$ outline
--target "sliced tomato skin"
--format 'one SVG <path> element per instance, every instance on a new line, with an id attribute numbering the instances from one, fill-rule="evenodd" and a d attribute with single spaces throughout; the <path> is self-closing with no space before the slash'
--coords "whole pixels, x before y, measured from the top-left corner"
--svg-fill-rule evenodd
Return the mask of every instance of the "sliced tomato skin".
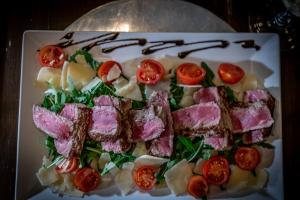
<path id="1" fill-rule="evenodd" d="M 208 183 L 215 185 L 221 185 L 225 183 L 229 180 L 230 169 L 229 168 L 229 164 L 227 160 L 224 156 L 214 156 L 212 157 L 204 163 L 204 165 L 202 169 L 203 176 L 204 176 Z"/>
<path id="2" fill-rule="evenodd" d="M 107 76 L 111 68 L 115 65 L 117 65 L 122 72 L 122 68 L 121 65 L 117 62 L 112 60 L 108 60 L 110 61 L 107 61 L 101 64 L 101 66 L 99 68 L 98 72 L 98 76 L 102 78 L 102 80 L 104 76 Z M 110 80 L 112 81 L 106 81 L 104 82 L 109 84 L 113 82 L 115 80 Z"/>
<path id="3" fill-rule="evenodd" d="M 236 65 L 229 63 L 223 63 L 219 65 L 218 74 L 220 78 L 224 83 L 231 84 L 235 84 L 237 83 L 244 77 L 245 73 L 243 70 L 243 69 Z"/>
<path id="4" fill-rule="evenodd" d="M 79 165 L 79 158 L 77 157 L 71 157 L 73 158 L 68 158 L 66 162 L 67 166 L 56 166 L 55 170 L 59 173 L 70 173 L 78 169 Z"/>
<path id="5" fill-rule="evenodd" d="M 177 79 L 180 83 L 190 85 L 200 84 L 200 82 L 204 80 L 206 73 L 206 71 L 201 67 L 193 63 L 183 63 L 177 67 L 176 72 Z"/>
<path id="6" fill-rule="evenodd" d="M 100 176 L 98 172 L 97 172 L 93 169 L 89 167 L 85 167 L 78 170 L 77 171 L 74 177 L 73 182 L 76 187 L 77 188 L 81 191 L 85 192 L 89 192 L 97 188 L 100 183 Z"/>
<path id="7" fill-rule="evenodd" d="M 144 191 L 148 191 L 152 189 L 154 186 L 156 182 L 156 174 L 157 170 L 154 166 L 150 166 L 146 165 L 145 166 L 141 166 L 137 169 L 134 172 L 133 176 L 136 186 L 140 189 Z"/>
<path id="8" fill-rule="evenodd" d="M 235 153 L 234 155 L 234 159 L 238 167 L 244 170 L 246 170 L 251 171 L 255 169 L 259 163 L 261 159 L 259 151 L 255 148 L 251 147 L 239 147 Z"/>
<path id="9" fill-rule="evenodd" d="M 147 59 L 142 61 L 139 68 L 137 69 L 136 74 L 137 79 L 140 83 L 153 85 L 159 82 L 163 77 L 165 73 L 165 70 L 162 64 L 159 62 L 155 60 L 151 59 Z"/>
<path id="10" fill-rule="evenodd" d="M 188 184 L 188 193 L 196 198 L 200 198 L 206 196 L 208 192 L 208 186 L 207 182 L 204 177 L 199 175 L 195 175 L 190 178 Z"/>
<path id="11" fill-rule="evenodd" d="M 64 52 L 62 48 L 54 45 L 49 45 L 40 49 L 38 55 L 39 62 L 41 66 L 57 68 L 62 67 L 62 66 L 64 62 L 67 58 L 67 54 Z"/>

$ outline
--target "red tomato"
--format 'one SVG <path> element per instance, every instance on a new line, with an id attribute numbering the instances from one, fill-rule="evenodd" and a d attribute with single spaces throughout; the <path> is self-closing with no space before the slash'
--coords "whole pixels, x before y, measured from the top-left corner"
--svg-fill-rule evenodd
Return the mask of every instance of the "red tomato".
<path id="1" fill-rule="evenodd" d="M 71 157 L 73 158 L 69 158 L 64 160 L 55 168 L 58 173 L 70 173 L 76 170 L 77 168 L 78 170 L 79 162 L 79 158 L 75 157 Z"/>
<path id="2" fill-rule="evenodd" d="M 147 59 L 142 61 L 140 67 L 137 69 L 136 74 L 137 79 L 140 83 L 149 84 L 155 84 L 160 80 L 162 79 L 165 73 L 164 66 L 163 68 L 162 64 L 154 60 L 151 59 Z"/>
<path id="3" fill-rule="evenodd" d="M 224 63 L 220 64 L 218 71 L 219 76 L 224 83 L 230 84 L 234 84 L 238 82 L 243 78 L 245 74 L 243 70 L 243 69 L 238 66 L 228 63 Z"/>
<path id="4" fill-rule="evenodd" d="M 109 61 L 107 61 L 103 63 L 100 67 L 98 71 L 98 76 L 101 77 L 102 80 L 106 83 L 111 83 L 115 80 L 107 81 L 106 82 L 106 77 L 113 66 L 116 65 L 118 66 L 120 70 L 122 70 L 121 66 L 118 62 L 111 60 Z"/>
<path id="5" fill-rule="evenodd" d="M 188 193 L 196 198 L 200 198 L 206 196 L 208 192 L 208 185 L 206 181 L 203 176 L 197 175 L 190 177 L 188 184 Z"/>
<path id="6" fill-rule="evenodd" d="M 235 161 L 239 168 L 246 170 L 252 171 L 253 170 L 256 168 L 260 161 L 260 155 L 259 151 L 255 148 L 251 147 L 239 147 L 235 153 L 234 157 Z"/>
<path id="7" fill-rule="evenodd" d="M 62 48 L 61 48 L 57 46 L 50 45 L 46 46 L 41 49 L 40 50 L 38 54 L 39 61 L 42 66 L 58 68 L 62 66 L 64 62 L 67 58 L 67 56 L 64 52 Z"/>
<path id="8" fill-rule="evenodd" d="M 229 172 L 230 174 L 229 166 L 228 162 L 226 158 L 222 156 L 214 156 L 212 157 L 204 163 L 204 165 L 202 169 L 203 175 L 207 181 L 208 183 L 216 185 L 221 185 L 227 182 L 229 178 Z"/>
<path id="9" fill-rule="evenodd" d="M 93 190 L 98 187 L 98 186 L 100 182 L 100 177 L 98 173 L 93 169 L 89 167 L 85 167 L 83 168 L 82 168 L 77 171 L 75 176 L 73 180 L 74 185 L 80 190 L 84 192 L 88 192 Z"/>
<path id="10" fill-rule="evenodd" d="M 156 182 L 156 174 L 157 170 L 155 167 L 151 166 L 141 166 L 135 171 L 134 172 L 134 180 L 136 184 L 140 189 L 145 191 L 150 190 L 153 188 Z"/>
<path id="11" fill-rule="evenodd" d="M 180 82 L 184 84 L 191 85 L 199 84 L 205 78 L 206 72 L 203 68 L 193 63 L 184 63 L 180 65 L 179 65 L 176 71 L 177 79 Z"/>

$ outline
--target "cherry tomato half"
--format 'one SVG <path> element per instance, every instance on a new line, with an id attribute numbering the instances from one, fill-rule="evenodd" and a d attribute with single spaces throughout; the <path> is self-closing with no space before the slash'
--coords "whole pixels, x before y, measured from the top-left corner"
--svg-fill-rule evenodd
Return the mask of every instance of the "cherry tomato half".
<path id="1" fill-rule="evenodd" d="M 216 185 L 221 185 L 227 182 L 229 178 L 229 174 L 230 172 L 229 168 L 229 164 L 226 158 L 222 156 L 214 156 L 212 157 L 204 163 L 204 165 L 202 169 L 203 175 L 207 181 L 208 183 Z"/>
<path id="2" fill-rule="evenodd" d="M 191 85 L 199 84 L 205 78 L 206 72 L 203 68 L 193 63 L 184 63 L 180 65 L 179 65 L 176 71 L 177 79 L 180 83 L 184 84 Z"/>
<path id="3" fill-rule="evenodd" d="M 190 178 L 188 184 L 188 193 L 196 198 L 200 198 L 207 195 L 208 191 L 208 185 L 204 177 L 199 175 L 195 175 Z"/>
<path id="4" fill-rule="evenodd" d="M 106 83 L 111 83 L 115 80 L 108 81 L 107 82 L 106 77 L 113 66 L 116 65 L 118 66 L 120 70 L 122 70 L 121 66 L 118 62 L 111 60 L 104 62 L 100 67 L 98 71 L 98 76 L 101 77 L 102 80 Z"/>
<path id="5" fill-rule="evenodd" d="M 245 74 L 242 68 L 239 67 L 239 66 L 228 63 L 224 63 L 220 64 L 218 71 L 219 76 L 224 83 L 230 84 L 234 84 L 238 82 L 243 78 Z"/>
<path id="6" fill-rule="evenodd" d="M 49 46 L 46 46 L 41 49 L 40 50 L 38 54 L 39 61 L 41 66 L 52 67 L 57 68 L 62 67 L 62 66 L 64 62 L 67 58 L 67 56 L 63 49 L 57 46 L 51 45 L 47 45 Z"/>
<path id="7" fill-rule="evenodd" d="M 73 158 L 69 158 L 64 160 L 55 168 L 58 173 L 70 173 L 78 169 L 79 165 L 79 158 L 75 157 L 71 157 Z"/>
<path id="8" fill-rule="evenodd" d="M 164 66 L 163 68 L 162 64 L 157 61 L 151 59 L 147 59 L 142 61 L 140 67 L 137 69 L 136 74 L 136 75 L 138 82 L 146 84 L 155 84 L 160 80 L 162 79 L 165 73 Z"/>
<path id="9" fill-rule="evenodd" d="M 156 182 L 156 174 L 157 170 L 155 167 L 151 166 L 142 166 L 135 170 L 134 173 L 134 180 L 137 186 L 142 190 L 146 191 L 151 190 L 154 186 Z"/>
<path id="10" fill-rule="evenodd" d="M 82 168 L 77 171 L 75 176 L 73 180 L 74 185 L 80 190 L 84 192 L 88 192 L 93 190 L 98 187 L 98 186 L 100 182 L 100 177 L 98 173 L 93 169 L 89 167 L 85 167 L 83 168 Z"/>
<path id="11" fill-rule="evenodd" d="M 256 168 L 260 161 L 260 155 L 259 151 L 255 148 L 251 147 L 239 147 L 235 153 L 234 156 L 235 161 L 239 168 L 246 170 L 252 171 L 253 170 Z"/>

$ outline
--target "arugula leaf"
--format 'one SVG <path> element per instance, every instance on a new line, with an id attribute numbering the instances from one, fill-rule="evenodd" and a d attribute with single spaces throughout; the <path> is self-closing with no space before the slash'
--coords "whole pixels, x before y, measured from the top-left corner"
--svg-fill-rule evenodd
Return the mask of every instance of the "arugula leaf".
<path id="1" fill-rule="evenodd" d="M 226 86 L 225 87 L 225 88 L 227 99 L 230 105 L 231 104 L 237 102 L 237 98 L 235 96 L 233 91 L 230 87 Z"/>
<path id="2" fill-rule="evenodd" d="M 164 177 L 165 172 L 172 168 L 177 162 L 178 164 L 178 160 L 174 159 L 176 160 L 171 160 L 166 163 L 165 163 L 162 165 L 160 170 L 156 176 L 156 180 L 158 184 L 162 182 L 165 178 Z"/>
<path id="3" fill-rule="evenodd" d="M 196 151 L 193 146 L 192 142 L 190 138 L 179 135 L 177 138 L 179 141 L 180 142 L 186 147 L 188 151 L 194 152 Z"/>
<path id="4" fill-rule="evenodd" d="M 273 144 L 267 143 L 264 141 L 260 142 L 255 144 L 264 148 L 272 149 L 276 148 L 272 145 Z"/>
<path id="5" fill-rule="evenodd" d="M 135 110 L 144 108 L 146 105 L 146 103 L 142 101 L 140 101 L 132 100 L 132 109 L 134 109 Z"/>
<path id="6" fill-rule="evenodd" d="M 137 158 L 135 156 L 131 155 L 131 153 L 116 154 L 116 153 L 111 152 L 109 153 L 110 155 L 111 161 L 105 165 L 101 173 L 101 177 L 102 176 L 106 174 L 112 169 L 116 167 L 121 168 L 123 164 L 127 162 L 133 161 Z"/>
<path id="7" fill-rule="evenodd" d="M 77 63 L 76 58 L 77 55 L 83 55 L 86 61 L 90 66 L 90 67 L 96 71 L 98 71 L 99 67 L 101 67 L 101 64 L 103 63 L 100 63 L 97 61 L 93 59 L 92 55 L 88 52 L 84 50 L 80 50 L 76 51 L 71 57 L 70 55 L 69 61 L 72 61 Z"/>
<path id="8" fill-rule="evenodd" d="M 180 109 L 182 107 L 179 104 L 182 98 L 184 93 L 183 89 L 184 88 L 177 85 L 177 80 L 176 76 L 175 76 L 171 78 L 170 89 L 171 97 L 169 99 L 169 104 L 172 112 L 173 111 Z"/>
<path id="9" fill-rule="evenodd" d="M 48 157 L 51 158 L 52 161 L 56 159 L 59 155 L 56 149 L 54 142 L 54 138 L 53 138 L 49 136 L 47 136 L 45 140 L 45 144 L 48 150 Z"/>
<path id="10" fill-rule="evenodd" d="M 102 153 L 102 147 L 100 143 L 95 141 L 90 140 L 86 140 L 84 143 L 82 153 L 81 151 L 80 160 L 80 167 L 83 167 L 88 165 L 96 158 L 100 157 Z"/>
<path id="11" fill-rule="evenodd" d="M 214 82 L 213 84 L 214 75 L 215 77 L 214 73 L 205 62 L 201 62 L 201 67 L 205 69 L 206 73 L 205 78 L 201 84 L 204 86 L 202 87 L 208 87 L 215 86 Z"/>

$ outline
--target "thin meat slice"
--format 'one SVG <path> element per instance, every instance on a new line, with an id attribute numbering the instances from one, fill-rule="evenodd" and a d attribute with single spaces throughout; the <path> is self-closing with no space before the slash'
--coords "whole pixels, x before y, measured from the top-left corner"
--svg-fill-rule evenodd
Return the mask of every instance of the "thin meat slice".
<path id="1" fill-rule="evenodd" d="M 169 104 L 168 99 L 168 93 L 165 91 L 160 91 L 156 92 L 153 92 L 151 96 L 149 98 L 148 104 L 149 106 L 153 105 L 162 109 L 160 113 L 161 119 L 163 119 L 163 121 L 165 125 L 165 129 L 160 136 L 160 137 L 153 140 L 149 142 L 150 144 L 149 150 L 150 154 L 157 156 L 163 157 L 167 157 L 171 156 L 173 149 L 173 142 L 174 134 L 173 125 L 173 121 Z"/>
<path id="2" fill-rule="evenodd" d="M 271 116 L 270 110 L 268 108 L 264 103 L 258 102 L 246 107 L 238 107 L 240 106 L 233 107 L 230 113 L 231 118 L 233 126 L 233 132 L 236 133 L 241 133 L 259 129 L 271 127 L 274 122 L 274 121 Z"/>
<path id="3" fill-rule="evenodd" d="M 110 140 L 102 142 L 101 141 L 102 148 L 104 151 L 118 153 L 123 153 L 127 151 L 131 148 L 131 144 L 128 140 L 127 134 L 128 135 L 125 130 L 121 132 L 119 137 L 118 138 L 114 140 Z"/>
<path id="4" fill-rule="evenodd" d="M 206 144 L 211 146 L 215 149 L 218 150 L 222 150 L 226 148 L 230 145 L 230 139 L 228 134 L 223 134 L 225 135 L 221 135 L 205 136 L 204 139 L 204 144 Z"/>
<path id="5" fill-rule="evenodd" d="M 107 95 L 102 95 L 94 99 L 94 102 L 95 106 L 113 106 L 122 113 L 126 113 L 130 110 L 131 106 L 131 100 L 129 99 L 119 99 L 116 97 L 111 96 Z"/>
<path id="6" fill-rule="evenodd" d="M 121 119 L 120 114 L 116 108 L 112 106 L 94 106 L 92 110 L 92 122 L 91 127 L 89 131 L 89 136 L 93 139 L 97 141 L 102 141 L 113 140 L 117 139 L 121 129 Z"/>
<path id="7" fill-rule="evenodd" d="M 219 102 L 220 100 L 219 92 L 217 87 L 209 87 L 207 88 L 201 88 L 193 94 L 193 98 L 196 104 L 197 103 L 205 103 L 214 101 L 215 102 Z"/>
<path id="8" fill-rule="evenodd" d="M 60 115 L 70 120 L 74 123 L 74 129 L 71 135 L 67 138 L 61 138 L 55 139 L 55 145 L 58 153 L 59 153 L 65 157 L 77 156 L 81 153 L 86 136 L 88 130 L 90 119 L 90 109 L 85 106 L 86 105 L 81 104 L 77 104 L 73 103 L 75 104 L 66 104 L 60 113 Z"/>
<path id="9" fill-rule="evenodd" d="M 243 134 L 242 139 L 244 144 L 252 144 L 260 142 L 262 142 L 264 139 L 263 129 L 259 129 L 259 130 L 250 131 L 250 132 Z"/>
<path id="10" fill-rule="evenodd" d="M 161 118 L 157 116 L 154 106 L 151 105 L 151 106 L 145 109 L 139 110 L 134 110 L 130 111 L 130 119 L 132 126 L 132 139 L 134 142 L 141 141 L 148 141 L 159 137 L 164 130 L 165 126 Z"/>
<path id="11" fill-rule="evenodd" d="M 56 139 L 61 138 L 68 138 L 72 133 L 74 129 L 74 123 L 70 120 L 66 118 L 37 105 L 34 105 L 32 110 L 33 114 L 33 120 L 36 127 L 50 136 Z"/>
<path id="12" fill-rule="evenodd" d="M 268 91 L 261 89 L 255 89 L 253 90 L 248 90 L 244 92 L 243 101 L 245 103 L 249 103 L 262 102 L 266 103 L 271 112 L 272 113 L 273 113 L 275 106 L 275 99 Z"/>
<path id="13" fill-rule="evenodd" d="M 219 126 L 219 125 L 221 121 L 221 110 L 217 103 L 213 102 L 210 102 L 206 103 L 201 103 L 188 107 L 180 109 L 172 113 L 174 124 L 174 126 L 175 132 L 180 133 L 181 131 L 190 130 L 194 130 L 198 132 L 203 134 L 212 129 L 215 127 Z"/>

